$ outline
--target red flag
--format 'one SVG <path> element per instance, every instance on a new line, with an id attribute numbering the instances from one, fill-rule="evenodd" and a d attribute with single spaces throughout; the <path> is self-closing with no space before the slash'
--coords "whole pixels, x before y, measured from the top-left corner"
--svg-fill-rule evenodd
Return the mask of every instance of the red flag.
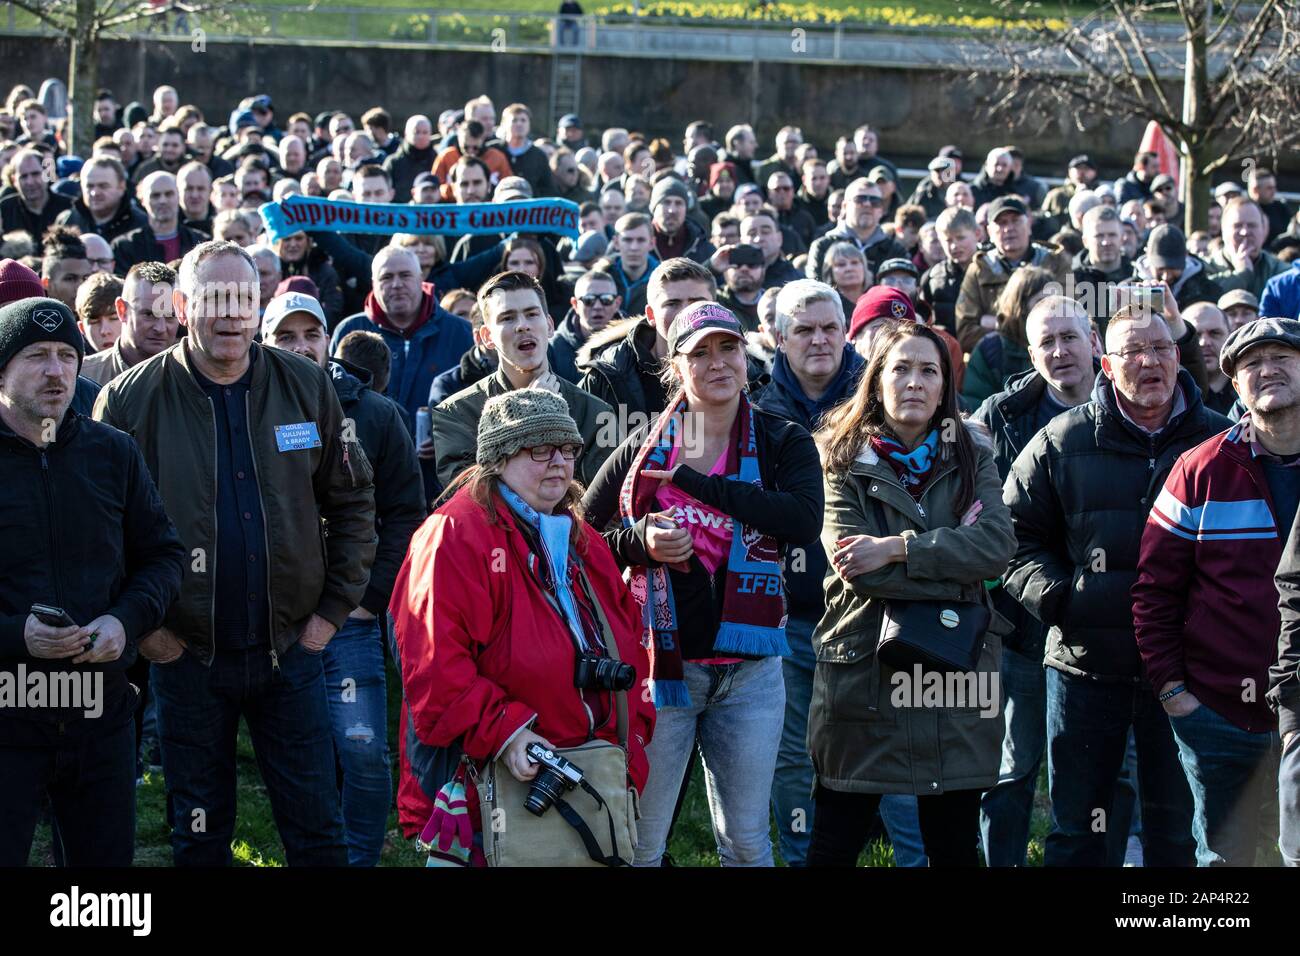
<path id="1" fill-rule="evenodd" d="M 1156 153 L 1159 158 L 1159 173 L 1171 176 L 1177 185 L 1180 185 L 1180 175 L 1179 152 L 1174 142 L 1155 121 L 1149 121 L 1141 139 L 1139 150 Z"/>

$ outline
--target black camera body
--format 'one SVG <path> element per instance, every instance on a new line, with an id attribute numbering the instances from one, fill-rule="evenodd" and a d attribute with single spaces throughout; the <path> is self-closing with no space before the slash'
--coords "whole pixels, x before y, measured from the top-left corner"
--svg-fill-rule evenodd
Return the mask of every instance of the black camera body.
<path id="1" fill-rule="evenodd" d="M 574 682 L 576 688 L 616 691 L 626 691 L 632 688 L 636 680 L 635 668 L 630 664 L 605 657 L 581 653 L 576 656 Z"/>
<path id="2" fill-rule="evenodd" d="M 533 742 L 526 749 L 526 755 L 530 762 L 539 764 L 539 771 L 530 788 L 524 803 L 525 809 L 537 816 L 542 816 L 554 803 L 556 799 L 576 788 L 583 779 L 583 771 L 579 767 L 540 744 Z"/>

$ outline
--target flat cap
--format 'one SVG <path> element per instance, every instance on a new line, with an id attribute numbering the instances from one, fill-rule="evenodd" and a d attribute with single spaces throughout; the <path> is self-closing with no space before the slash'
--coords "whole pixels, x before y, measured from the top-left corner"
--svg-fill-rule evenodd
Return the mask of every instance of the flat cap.
<path id="1" fill-rule="evenodd" d="M 1220 369 L 1230 377 L 1234 374 L 1236 362 L 1251 348 L 1269 342 L 1277 342 L 1300 352 L 1300 320 L 1280 318 L 1260 318 L 1241 326 L 1229 335 L 1221 350 Z"/>

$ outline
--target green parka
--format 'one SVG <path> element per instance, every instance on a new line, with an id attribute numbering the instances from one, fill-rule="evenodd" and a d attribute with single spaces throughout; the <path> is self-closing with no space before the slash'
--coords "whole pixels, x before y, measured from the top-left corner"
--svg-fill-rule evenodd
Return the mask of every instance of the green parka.
<path id="1" fill-rule="evenodd" d="M 966 697 L 967 707 L 895 707 L 914 674 L 898 673 L 875 658 L 883 599 L 984 601 L 984 580 L 1000 577 L 1016 549 L 1010 514 L 1002 499 L 1002 486 L 986 437 L 977 436 L 978 464 L 975 498 L 984 506 L 975 523 L 961 528 L 954 507 L 960 479 L 954 454 L 939 460 L 919 506 L 903 488 L 891 467 L 867 447 L 844 475 L 825 475 L 825 518 L 821 540 L 829 556 L 837 540 L 850 535 L 903 536 L 907 547 L 907 559 L 845 582 L 831 569 L 827 575 L 827 608 L 813 636 L 817 659 L 809 721 L 809 748 L 820 785 L 842 792 L 936 794 L 949 790 L 985 789 L 997 781 L 1003 731 L 1000 683 L 1001 638 L 1011 625 L 995 611 L 979 660 L 976 686 L 991 689 L 992 708 Z"/>

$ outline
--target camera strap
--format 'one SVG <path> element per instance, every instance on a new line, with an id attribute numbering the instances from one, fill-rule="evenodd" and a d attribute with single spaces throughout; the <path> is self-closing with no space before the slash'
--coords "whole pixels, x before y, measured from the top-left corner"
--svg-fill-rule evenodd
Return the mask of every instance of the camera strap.
<path id="1" fill-rule="evenodd" d="M 588 600 L 594 609 L 600 623 L 607 652 L 611 660 L 621 662 L 616 639 L 603 608 L 597 599 L 588 579 L 585 568 L 579 563 L 579 579 Z M 626 691 L 615 691 L 615 701 L 617 720 L 617 731 L 620 745 L 627 751 L 629 721 L 627 695 Z"/>
<path id="2" fill-rule="evenodd" d="M 589 856 L 594 862 L 606 866 L 630 866 L 628 862 L 617 855 L 617 837 L 612 812 L 606 801 L 600 796 L 599 792 L 584 779 L 578 785 L 596 801 L 597 807 L 605 812 L 609 827 L 610 846 L 615 850 L 608 856 L 604 855 L 599 844 L 587 824 L 568 802 L 561 797 L 555 797 L 554 806 L 563 818 L 579 835 Z"/>

